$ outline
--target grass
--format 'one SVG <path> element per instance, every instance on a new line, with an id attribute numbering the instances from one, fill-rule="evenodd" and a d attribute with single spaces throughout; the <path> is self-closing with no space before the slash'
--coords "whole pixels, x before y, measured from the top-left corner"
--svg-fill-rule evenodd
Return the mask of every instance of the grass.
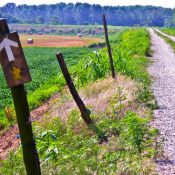
<path id="1" fill-rule="evenodd" d="M 165 33 L 170 35 L 175 36 L 175 29 L 173 28 L 161 28 L 161 31 Z"/>
<path id="2" fill-rule="evenodd" d="M 71 48 L 24 48 L 24 52 L 29 66 L 32 78 L 32 82 L 26 85 L 26 88 L 28 93 L 28 97 L 29 105 L 31 110 L 41 105 L 45 100 L 49 99 L 52 95 L 60 90 L 65 84 L 63 77 L 59 73 L 58 64 L 55 56 L 57 52 L 62 52 L 64 56 L 66 62 L 69 68 L 78 63 L 78 61 L 83 59 L 88 61 L 89 57 L 94 49 L 85 47 L 76 48 L 75 46 Z M 1 68 L 0 69 L 0 98 L 0 130 L 5 128 L 12 124 L 15 118 L 14 110 L 12 104 L 11 93 L 9 89 L 7 88 L 5 80 Z M 75 68 L 73 68 L 72 71 L 73 73 Z M 116 40 L 118 37 L 116 35 Z"/>
<path id="3" fill-rule="evenodd" d="M 48 113 L 40 123 L 34 123 L 34 131 L 41 162 L 42 174 L 72 174 L 72 172 L 79 174 L 92 174 L 96 173 L 101 174 L 121 174 L 125 173 L 132 174 L 150 174 L 154 172 L 154 164 L 152 160 L 155 153 L 153 143 L 156 133 L 155 129 L 150 129 L 149 124 L 149 117 L 146 117 L 148 112 L 143 112 L 146 110 L 140 109 L 142 112 L 142 118 L 136 114 L 139 110 L 132 112 L 127 110 L 131 104 L 136 107 L 138 105 L 135 98 L 134 82 L 129 78 L 120 75 L 119 78 L 120 81 L 115 83 L 109 78 L 107 78 L 91 84 L 90 87 L 92 87 L 90 92 L 89 86 L 80 88 L 80 91 L 84 98 L 91 99 L 98 100 L 98 96 L 103 96 L 107 93 L 109 95 L 111 90 L 112 97 L 106 95 L 107 101 L 106 109 L 105 107 L 99 103 L 98 111 L 95 107 L 96 103 L 91 103 L 91 112 L 92 110 L 91 116 L 95 124 L 88 127 L 85 125 L 80 116 L 78 111 L 70 106 L 70 112 L 67 118 L 66 122 L 62 122 L 58 117 L 54 117 L 48 110 Z M 21 147 L 16 153 L 11 152 L 7 160 L 2 162 L 2 166 L 0 169 L 0 173 L 7 175 L 17 173 L 21 175 L 25 174 L 25 170 L 23 166 L 21 151 Z M 65 102 L 61 104 L 64 106 L 69 102 L 65 96 L 69 96 L 69 93 L 64 92 L 60 98 Z M 121 93 L 124 98 L 119 97 L 120 92 L 118 88 L 127 89 Z M 101 140 L 104 136 L 109 139 L 106 143 Z M 51 105 L 52 106 L 58 103 L 54 100 Z M 104 97 L 102 103 L 105 102 Z M 59 108 L 61 111 L 61 106 Z"/>
<path id="4" fill-rule="evenodd" d="M 89 54 L 87 58 L 80 60 L 78 64 L 69 69 L 76 85 L 83 94 L 85 94 L 87 99 L 95 99 L 90 101 L 91 117 L 93 118 L 94 124 L 88 127 L 85 125 L 76 109 L 72 109 L 67 117 L 67 121 L 63 122 L 59 118 L 48 111 L 41 123 L 34 123 L 34 131 L 37 143 L 37 147 L 40 155 L 41 165 L 43 174 L 72 174 L 72 172 L 76 174 L 111 174 L 154 174 L 154 164 L 152 160 L 156 152 L 153 145 L 156 134 L 156 130 L 150 128 L 149 122 L 151 118 L 151 112 L 155 104 L 149 105 L 153 98 L 150 89 L 150 78 L 147 72 L 147 68 L 149 61 L 146 56 L 149 52 L 150 44 L 149 33 L 144 29 L 130 29 L 117 36 L 112 36 L 117 38 L 112 45 L 115 67 L 118 73 L 118 81 L 115 86 L 111 81 L 105 79 L 106 76 L 110 74 L 109 62 L 106 49 L 102 49 L 93 53 Z M 14 153 L 9 154 L 9 158 L 1 163 L 0 174 L 14 174 L 14 172 L 20 174 L 25 174 L 22 159 L 22 153 L 21 148 Z M 98 96 L 102 97 L 107 96 L 113 92 L 112 96 L 105 101 L 107 105 L 103 105 L 95 110 L 95 106 L 98 100 Z M 61 99 L 64 106 L 69 98 L 63 91 Z M 121 86 L 121 74 L 125 74 L 125 83 Z M 128 83 L 134 81 L 134 88 L 130 87 Z M 102 139 L 105 136 L 109 140 L 105 143 Z M 113 91 L 113 86 L 117 88 Z M 105 100 L 101 98 L 103 104 Z M 56 100 L 52 105 L 56 105 Z M 59 79 L 62 80 L 62 75 Z M 135 95 L 133 97 L 130 93 Z"/>
<path id="5" fill-rule="evenodd" d="M 72 66 L 78 63 L 78 62 L 82 57 L 86 57 L 87 54 L 91 52 L 91 49 L 85 48 L 63 48 L 29 48 L 25 48 L 24 50 L 30 70 L 30 71 L 32 78 L 32 82 L 28 84 L 26 84 L 26 88 L 28 92 L 28 97 L 31 110 L 40 105 L 53 94 L 58 91 L 61 87 L 65 85 L 64 79 L 60 79 L 59 74 L 59 66 L 58 64 L 55 56 L 57 52 L 62 52 L 68 65 L 68 66 Z M 0 83 L 1 81 L 0 88 L 0 129 L 2 129 L 7 126 L 8 126 L 9 122 L 9 121 L 14 120 L 13 113 L 7 118 L 4 116 L 8 116 L 5 113 L 9 111 L 13 111 L 12 107 L 11 106 L 12 102 L 10 89 L 6 87 L 6 82 L 5 80 L 1 68 L 0 73 Z"/>
<path id="6" fill-rule="evenodd" d="M 169 38 L 156 31 L 155 31 L 157 35 L 161 37 L 169 44 L 170 44 L 174 51 L 175 53 L 175 42 L 173 41 Z M 167 34 L 168 34 L 168 33 L 167 32 Z"/>
<path id="7" fill-rule="evenodd" d="M 102 49 L 97 52 L 92 53 L 90 49 L 86 48 L 71 48 L 67 49 L 49 48 L 25 48 L 24 50 L 29 66 L 32 77 L 32 82 L 26 86 L 28 93 L 28 97 L 29 101 L 30 109 L 33 109 L 39 106 L 53 94 L 59 91 L 65 84 L 63 77 L 59 73 L 58 64 L 55 58 L 55 52 L 62 52 L 64 56 L 71 72 L 73 78 L 77 87 L 83 86 L 96 80 L 105 77 L 110 71 L 109 63 L 106 49 Z M 126 31 L 122 34 L 118 34 L 114 35 L 111 39 L 113 47 L 113 51 L 115 66 L 116 70 L 135 79 L 139 82 L 141 82 L 140 87 L 139 97 L 138 99 L 145 102 L 152 101 L 152 96 L 149 90 L 150 81 L 149 76 L 146 70 L 148 64 L 148 60 L 145 56 L 149 51 L 149 37 L 147 33 L 144 29 L 134 29 Z M 12 102 L 10 90 L 6 86 L 6 84 L 1 70 L 0 75 L 1 84 L 0 99 L 0 127 L 1 129 L 5 127 L 14 120 L 14 113 L 8 111 L 14 111 L 11 107 Z M 7 118 L 3 117 L 7 115 Z M 73 66 L 72 70 L 70 68 Z M 135 58 L 137 55 L 137 59 Z M 80 60 L 78 64 L 79 58 Z"/>

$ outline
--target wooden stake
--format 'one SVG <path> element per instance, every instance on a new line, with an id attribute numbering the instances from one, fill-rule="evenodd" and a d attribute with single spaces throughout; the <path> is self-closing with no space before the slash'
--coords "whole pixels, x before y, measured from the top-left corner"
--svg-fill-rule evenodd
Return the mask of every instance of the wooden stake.
<path id="1" fill-rule="evenodd" d="M 70 91 L 79 109 L 81 113 L 81 115 L 83 119 L 87 124 L 91 124 L 92 122 L 91 117 L 90 119 L 89 114 L 86 108 L 77 91 L 71 78 L 65 62 L 62 54 L 60 53 L 59 53 L 55 56 L 57 56 L 57 59 L 59 63 L 61 69 L 66 81 Z"/>
<path id="2" fill-rule="evenodd" d="M 16 114 L 19 131 L 20 135 L 23 153 L 23 157 L 26 169 L 27 175 L 41 175 L 40 164 L 38 155 L 33 135 L 32 128 L 30 113 L 28 104 L 27 100 L 27 96 L 24 87 L 24 85 L 19 85 L 15 87 L 12 87 L 11 90 L 14 103 Z M 6 35 L 10 33 L 7 23 L 5 19 L 1 19 L 0 22 L 0 35 Z M 0 59 L 3 59 L 1 55 L 0 54 Z"/>
<path id="3" fill-rule="evenodd" d="M 112 74 L 112 78 L 116 79 L 114 78 L 116 78 L 114 66 L 113 61 L 111 48 L 108 37 L 108 32 L 106 18 L 104 14 L 103 16 L 103 22 L 105 34 L 106 43 L 108 51 L 108 53 L 110 61 L 111 70 Z"/>

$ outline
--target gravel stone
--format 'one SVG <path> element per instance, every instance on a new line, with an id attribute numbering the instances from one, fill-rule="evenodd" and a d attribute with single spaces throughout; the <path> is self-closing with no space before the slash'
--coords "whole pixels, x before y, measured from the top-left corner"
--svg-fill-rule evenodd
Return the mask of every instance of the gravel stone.
<path id="1" fill-rule="evenodd" d="M 149 67 L 149 72 L 153 79 L 152 89 L 156 99 L 158 103 L 159 109 L 154 111 L 154 120 L 152 123 L 153 127 L 158 128 L 160 135 L 158 139 L 159 144 L 161 144 L 163 149 L 163 156 L 162 156 L 156 160 L 158 174 L 163 175 L 171 175 L 175 174 L 175 55 L 171 47 L 160 37 L 155 33 L 153 29 L 149 29 L 150 34 L 152 43 L 152 50 L 154 51 L 153 58 L 152 58 L 154 63 Z"/>

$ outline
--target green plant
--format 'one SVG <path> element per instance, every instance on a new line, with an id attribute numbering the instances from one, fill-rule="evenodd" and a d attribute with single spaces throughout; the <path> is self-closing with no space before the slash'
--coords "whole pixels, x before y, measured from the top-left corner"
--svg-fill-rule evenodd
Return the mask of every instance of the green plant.
<path id="1" fill-rule="evenodd" d="M 73 173 L 76 174 L 83 174 L 87 175 L 94 174 L 150 174 L 153 172 L 154 164 L 151 160 L 155 153 L 155 150 L 153 144 L 156 134 L 155 130 L 150 129 L 148 118 L 143 113 L 143 117 L 138 116 L 135 112 L 127 112 L 128 106 L 122 103 L 126 97 L 123 93 L 120 87 L 113 96 L 109 105 L 109 110 L 102 113 L 92 113 L 91 116 L 94 122 L 92 126 L 88 128 L 82 120 L 78 111 L 77 110 L 73 110 L 68 117 L 68 121 L 64 124 L 58 117 L 51 120 L 36 124 L 35 123 L 34 131 L 36 138 L 37 146 L 40 156 L 42 171 L 43 174 L 59 174 L 68 175 Z M 146 55 L 150 45 L 149 40 L 149 35 L 145 29 L 131 29 L 126 31 L 117 37 L 117 43 L 113 42 L 112 46 L 115 65 L 117 71 L 130 77 L 138 84 L 139 91 L 137 93 L 144 95 L 138 98 L 137 105 L 135 100 L 131 101 L 135 105 L 141 107 L 140 103 L 147 103 L 152 96 L 149 90 L 150 78 L 147 72 L 148 58 L 144 55 Z M 70 69 L 71 75 L 73 77 L 77 87 L 85 89 L 87 84 L 91 83 L 99 79 L 105 78 L 106 74 L 110 71 L 109 62 L 106 49 L 102 49 L 97 52 L 91 53 Z M 62 77 L 55 75 L 56 79 L 50 80 L 54 88 L 53 89 L 47 84 L 35 91 L 37 95 L 33 97 L 31 92 L 31 100 L 29 94 L 29 100 L 35 105 L 32 107 L 39 105 L 38 101 L 47 99 L 50 93 L 57 90 L 55 86 L 61 82 L 60 88 L 64 86 L 64 81 Z M 10 161 L 8 158 L 0 167 L 0 174 L 6 171 L 6 175 L 10 174 L 7 169 Z M 17 163 L 14 166 L 16 173 L 20 174 L 22 170 L 22 161 L 19 167 Z M 107 142 L 100 142 L 99 137 L 104 136 L 108 138 Z M 20 148 L 15 155 L 18 158 L 23 156 Z M 42 93 L 47 95 L 43 98 Z M 126 112 L 121 113 L 121 109 Z M 44 89 L 49 89 L 48 91 L 44 91 Z M 139 43 L 141 39 L 143 43 Z"/>
<path id="2" fill-rule="evenodd" d="M 170 35 L 175 36 L 175 29 L 173 28 L 161 28 L 162 31 Z"/>
<path id="3" fill-rule="evenodd" d="M 127 146 L 127 145 L 132 147 L 128 149 L 130 149 L 134 150 L 140 154 L 144 152 L 144 149 L 151 147 L 152 141 L 154 140 L 149 140 L 153 138 L 154 130 L 150 130 L 149 127 L 149 122 L 147 118 L 143 118 L 139 117 L 136 113 L 130 112 L 128 112 L 124 118 L 121 121 L 120 126 L 121 124 L 120 133 L 120 138 L 123 144 Z"/>
<path id="4" fill-rule="evenodd" d="M 33 109 L 39 106 L 46 100 L 51 97 L 54 93 L 58 92 L 65 84 L 65 82 L 63 78 L 60 73 L 59 66 L 56 60 L 55 53 L 58 52 L 62 52 L 66 61 L 66 63 L 70 66 L 76 65 L 78 61 L 87 54 L 91 52 L 91 49 L 87 48 L 24 48 L 24 51 L 29 67 L 32 78 L 32 82 L 28 84 L 26 84 L 26 89 L 27 89 L 30 108 L 31 109 Z M 2 68 L 0 68 L 0 122 L 0 129 L 5 127 L 9 124 L 8 120 L 5 116 L 5 112 L 7 107 L 11 109 L 12 105 L 12 100 L 11 93 L 9 88 L 7 88 L 5 79 L 2 70 Z M 10 113 L 14 113 L 13 109 Z"/>

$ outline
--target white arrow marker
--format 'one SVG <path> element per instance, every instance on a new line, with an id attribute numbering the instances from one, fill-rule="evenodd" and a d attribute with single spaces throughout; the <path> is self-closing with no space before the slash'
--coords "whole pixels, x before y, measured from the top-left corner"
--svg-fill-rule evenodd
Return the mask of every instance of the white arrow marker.
<path id="1" fill-rule="evenodd" d="M 0 52 L 3 51 L 1 50 L 5 48 L 8 58 L 9 62 L 11 62 L 15 60 L 11 47 L 13 46 L 14 47 L 18 47 L 18 43 L 13 41 L 6 38 L 0 43 Z"/>

